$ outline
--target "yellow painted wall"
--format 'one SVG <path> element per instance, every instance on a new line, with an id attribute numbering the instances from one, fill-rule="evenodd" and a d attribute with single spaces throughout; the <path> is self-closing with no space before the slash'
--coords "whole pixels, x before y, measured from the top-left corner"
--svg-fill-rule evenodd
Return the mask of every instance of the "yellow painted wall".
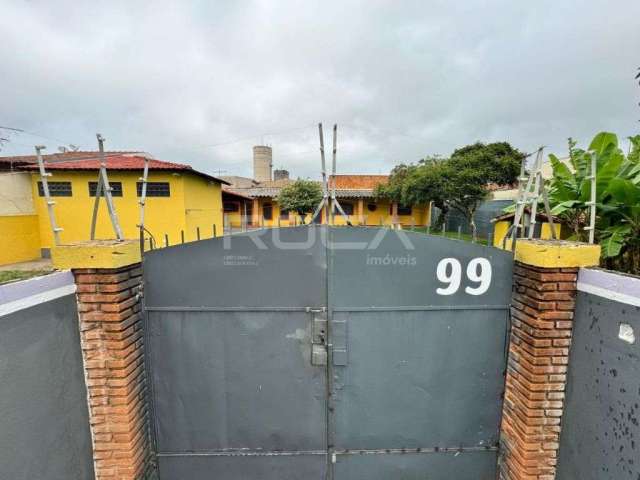
<path id="1" fill-rule="evenodd" d="M 493 245 L 496 247 L 502 248 L 504 238 L 508 231 L 508 230 L 512 223 L 510 220 L 496 222 L 494 225 L 494 232 Z M 551 230 L 551 226 L 548 222 L 541 223 L 540 238 L 543 239 L 552 239 Z M 563 239 L 567 238 L 568 231 L 564 225 L 554 224 L 555 230 L 558 238 Z M 509 246 L 510 242 L 508 242 Z"/>
<path id="2" fill-rule="evenodd" d="M 541 234 L 540 239 L 552 239 L 551 225 L 548 223 L 543 223 L 541 226 Z M 556 238 L 561 239 L 566 238 L 566 236 L 562 236 L 566 233 L 566 228 L 565 226 L 554 223 L 554 229 L 556 234 Z"/>
<path id="3" fill-rule="evenodd" d="M 295 222 L 292 215 L 278 221 L 280 210 L 277 200 L 265 198 L 259 198 L 259 217 L 261 222 L 264 222 L 264 227 L 283 227 L 296 225 L 300 225 L 299 216 L 295 215 Z M 392 224 L 391 206 L 389 202 L 381 200 L 377 201 L 373 199 L 364 199 L 364 221 L 363 225 L 374 226 L 384 225 L 389 226 Z M 421 226 L 428 225 L 430 220 L 430 206 L 414 206 L 412 209 L 412 215 L 399 216 L 398 221 L 403 225 L 409 227 L 412 225 Z M 339 199 L 341 204 L 350 203 L 354 205 L 353 214 L 349 215 L 349 219 L 353 225 L 360 225 L 360 219 L 358 199 Z M 263 208 L 266 203 L 272 204 L 272 220 L 263 220 Z M 346 225 L 346 220 L 337 212 L 334 217 L 335 225 Z M 368 208 L 368 204 L 376 204 L 376 209 L 372 213 Z M 240 224 L 237 215 L 229 218 L 235 219 L 234 227 Z M 311 213 L 305 216 L 305 224 L 311 220 Z M 322 213 L 322 219 L 324 224 L 324 213 Z"/>
<path id="4" fill-rule="evenodd" d="M 192 241 L 197 240 L 197 235 L 198 227 L 200 230 L 200 239 L 213 237 L 213 225 L 216 224 L 216 235 L 221 236 L 223 232 L 222 194 L 221 185 L 216 182 L 211 182 L 199 176 L 188 175 L 184 177 L 184 194 L 186 221 L 185 241 Z"/>
<path id="5" fill-rule="evenodd" d="M 504 237 L 505 237 L 512 222 L 508 221 L 499 221 L 494 224 L 493 242 L 493 246 L 501 248 L 503 243 Z"/>
<path id="6" fill-rule="evenodd" d="M 233 212 L 224 212 L 222 216 L 226 219 L 225 221 L 225 225 L 228 225 L 235 230 L 240 228 L 244 225 L 243 218 L 245 215 L 245 211 L 244 207 L 245 203 L 251 203 L 251 200 L 231 200 L 231 203 L 235 203 L 237 206 L 237 210 Z M 247 223 L 251 223 L 251 218 L 247 219 Z M 247 212 L 251 212 L 248 209 Z"/>
<path id="7" fill-rule="evenodd" d="M 13 215 L 11 216 L 0 216 L 0 265 L 32 260 L 38 259 L 41 255 L 40 246 L 40 235 L 37 215 Z"/>
<path id="8" fill-rule="evenodd" d="M 391 204 L 387 201 L 368 199 L 364 199 L 363 205 L 364 221 L 363 225 L 371 226 L 388 225 L 392 225 L 393 219 L 391 212 Z M 413 206 L 411 215 L 398 215 L 398 223 L 407 227 L 428 225 L 430 218 L 430 208 L 427 206 Z M 348 217 L 353 224 L 358 226 L 361 222 L 358 200 L 342 200 L 341 204 L 347 202 L 354 204 L 354 213 Z M 337 214 L 335 220 L 335 225 L 344 225 L 346 222 L 341 215 Z M 369 204 L 376 204 L 376 210 L 371 212 L 368 207 Z"/>
<path id="9" fill-rule="evenodd" d="M 164 237 L 167 233 L 171 245 L 181 241 L 181 231 L 185 231 L 185 241 L 195 240 L 195 226 L 202 226 L 202 238 L 212 237 L 212 226 L 215 222 L 219 235 L 223 231 L 221 211 L 222 207 L 220 185 L 216 183 L 211 185 L 204 179 L 192 174 L 150 171 L 148 182 L 168 182 L 170 186 L 170 197 L 147 197 L 145 208 L 145 226 L 155 238 L 158 246 L 164 245 Z M 61 233 L 62 244 L 88 240 L 90 236 L 91 219 L 95 197 L 89 196 L 88 182 L 97 180 L 97 171 L 85 172 L 68 172 L 54 171 L 49 181 L 72 181 L 72 197 L 51 197 L 56 203 L 54 208 L 58 226 L 64 229 Z M 125 239 L 139 239 L 138 226 L 140 213 L 136 187 L 142 172 L 129 171 L 108 171 L 110 182 L 122 182 L 123 197 L 114 197 L 114 203 Z M 40 177 L 36 174 L 32 174 L 33 194 L 44 248 L 51 248 L 53 241 L 44 197 L 38 195 L 37 183 Z M 101 197 L 96 232 L 96 239 L 109 239 L 115 237 L 107 210 L 105 199 Z"/>

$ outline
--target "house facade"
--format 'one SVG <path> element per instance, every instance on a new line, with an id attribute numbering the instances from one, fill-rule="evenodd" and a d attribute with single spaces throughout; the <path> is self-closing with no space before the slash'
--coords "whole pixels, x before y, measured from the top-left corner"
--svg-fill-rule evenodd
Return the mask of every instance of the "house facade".
<path id="1" fill-rule="evenodd" d="M 271 171 L 272 161 L 271 147 L 257 146 L 254 150 L 254 178 L 231 176 L 220 177 L 230 184 L 223 189 L 225 221 L 231 228 L 252 227 L 282 227 L 299 225 L 301 221 L 298 215 L 280 208 L 278 197 L 281 189 L 294 182 L 286 170 Z M 388 182 L 389 175 L 368 175 L 355 174 L 329 176 L 329 188 L 335 188 L 337 198 L 348 218 L 344 218 L 340 213 L 335 211 L 333 225 L 346 225 L 347 221 L 353 225 L 372 226 L 379 226 L 383 225 L 407 227 L 428 225 L 430 221 L 430 205 L 418 205 L 404 206 L 376 197 L 375 190 L 378 185 Z M 329 223 L 324 211 L 316 219 L 316 223 Z M 305 223 L 311 222 L 311 214 L 306 214 Z"/>
<path id="2" fill-rule="evenodd" d="M 195 170 L 187 165 L 153 159 L 144 153 L 106 152 L 107 170 L 117 217 L 125 238 L 139 239 L 140 205 L 143 170 L 146 159 L 149 163 L 145 209 L 145 238 L 153 240 L 156 246 L 170 245 L 223 234 L 222 190 L 223 180 Z M 45 157 L 48 183 L 57 225 L 61 228 L 60 237 L 63 244 L 89 240 L 100 162 L 96 152 L 73 152 L 70 156 L 59 154 Z M 18 166 L 13 156 L 11 171 L 0 172 L 0 176 L 7 180 L 13 174 L 12 184 L 18 176 L 24 187 L 28 185 L 31 208 L 27 215 L 13 216 L 12 220 L 0 219 L 0 224 L 11 222 L 11 229 L 0 232 L 0 247 L 20 239 L 28 233 L 28 249 L 20 254 L 0 256 L 0 262 L 9 263 L 30 260 L 41 255 L 47 256 L 54 241 L 42 184 L 34 157 L 24 157 Z M 96 227 L 96 239 L 107 239 L 115 237 L 105 202 L 101 198 Z"/>

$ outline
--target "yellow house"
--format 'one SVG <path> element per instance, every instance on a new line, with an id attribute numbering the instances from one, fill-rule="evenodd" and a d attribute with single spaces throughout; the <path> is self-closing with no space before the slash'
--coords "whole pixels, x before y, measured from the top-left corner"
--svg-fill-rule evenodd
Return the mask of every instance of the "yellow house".
<path id="1" fill-rule="evenodd" d="M 430 223 L 430 209 L 428 205 L 403 206 L 383 199 L 376 198 L 374 187 L 389 180 L 387 175 L 337 175 L 329 179 L 330 186 L 335 182 L 336 196 L 347 217 L 343 217 L 338 211 L 334 212 L 334 225 L 346 225 L 348 220 L 352 225 L 373 226 L 385 225 L 389 226 L 400 225 L 404 227 L 425 226 Z M 280 190 L 294 181 L 287 178 L 270 181 L 257 182 L 249 187 L 239 187 L 237 183 L 225 188 L 223 195 L 225 199 L 225 222 L 232 228 L 238 228 L 245 224 L 254 227 L 283 227 L 299 225 L 301 221 L 298 215 L 282 209 L 277 201 Z M 328 223 L 323 210 L 316 220 L 317 223 Z M 306 214 L 305 223 L 311 222 L 311 214 Z M 233 199 L 233 194 L 241 198 Z M 225 177 L 228 181 L 231 177 Z"/>
<path id="2" fill-rule="evenodd" d="M 152 240 L 155 246 L 191 241 L 223 234 L 222 189 L 223 180 L 192 169 L 187 165 L 152 159 L 141 153 L 130 153 L 108 152 L 106 156 L 107 170 L 117 217 L 125 238 L 139 239 L 140 204 L 142 185 L 141 179 L 146 158 L 149 166 L 144 214 L 145 236 L 148 249 Z M 73 157 L 67 158 L 63 155 L 46 156 L 45 169 L 52 175 L 47 178 L 51 197 L 55 204 L 53 208 L 58 227 L 62 228 L 60 235 L 62 245 L 89 239 L 100 163 L 95 152 L 73 152 Z M 44 257 L 55 243 L 37 165 L 28 162 L 18 168 L 31 172 L 30 184 L 40 249 Z M 105 200 L 101 197 L 96 229 L 96 239 L 115 238 Z M 15 258 L 16 262 L 25 258 Z"/>
<path id="3" fill-rule="evenodd" d="M 502 249 L 505 237 L 514 221 L 515 214 L 513 212 L 498 216 L 491 220 L 494 225 L 493 245 Z M 552 239 L 552 234 L 551 225 L 548 221 L 546 214 L 537 212 L 536 217 L 536 225 L 534 234 L 534 238 L 547 239 Z M 568 238 L 571 233 L 567 226 L 561 223 L 560 219 L 554 216 L 553 218 L 556 235 L 557 238 L 564 239 Z M 523 221 L 527 229 L 530 224 L 531 214 L 528 208 L 525 209 Z M 517 237 L 521 237 L 523 233 L 519 232 Z M 510 246 L 510 240 L 506 241 Z"/>
<path id="4" fill-rule="evenodd" d="M 299 225 L 301 221 L 297 214 L 282 209 L 277 201 L 281 189 L 293 182 L 289 177 L 289 172 L 283 169 L 272 171 L 272 149 L 267 146 L 254 146 L 253 151 L 254 178 L 235 176 L 221 177 L 230 184 L 224 189 L 225 201 L 225 223 L 229 228 L 260 227 L 282 227 Z M 328 182 L 331 189 L 335 186 L 337 198 L 352 225 L 381 226 L 423 227 L 429 225 L 431 210 L 429 205 L 417 205 L 405 206 L 375 197 L 375 186 L 388 182 L 388 175 L 331 175 Z M 345 225 L 348 221 L 337 211 L 334 216 L 334 225 Z M 323 211 L 316 219 L 316 223 L 328 223 Z M 305 216 L 305 223 L 311 222 L 311 214 Z"/>

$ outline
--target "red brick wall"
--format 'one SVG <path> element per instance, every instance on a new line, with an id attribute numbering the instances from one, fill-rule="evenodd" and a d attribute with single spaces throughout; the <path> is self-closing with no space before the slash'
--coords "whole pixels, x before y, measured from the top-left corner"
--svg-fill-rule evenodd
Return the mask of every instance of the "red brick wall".
<path id="1" fill-rule="evenodd" d="M 78 269 L 73 271 L 76 280 L 80 317 L 81 341 L 89 396 L 90 420 L 94 446 L 94 457 L 97 479 L 101 480 L 142 478 L 149 463 L 150 448 L 148 411 L 146 400 L 141 303 L 139 296 L 141 284 L 141 269 L 139 263 L 131 266 L 115 269 Z"/>
<path id="2" fill-rule="evenodd" d="M 567 363 L 571 339 L 578 268 L 542 268 L 516 263 L 514 269 L 514 287 L 511 312 L 512 326 L 502 424 L 500 478 L 506 480 L 553 480 L 555 472 L 565 391 Z"/>

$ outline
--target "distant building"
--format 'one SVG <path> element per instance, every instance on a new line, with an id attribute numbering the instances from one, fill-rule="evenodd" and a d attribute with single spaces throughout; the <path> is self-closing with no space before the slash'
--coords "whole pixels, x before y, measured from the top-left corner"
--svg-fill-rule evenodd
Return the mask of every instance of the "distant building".
<path id="1" fill-rule="evenodd" d="M 164 245 L 166 238 L 171 245 L 184 241 L 190 241 L 213 236 L 214 228 L 218 236 L 223 234 L 222 187 L 225 181 L 193 169 L 188 165 L 157 160 L 142 152 L 106 152 L 106 161 L 110 185 L 120 225 L 126 238 L 139 239 L 139 204 L 145 159 L 149 157 L 149 169 L 145 209 L 146 236 L 154 238 L 157 246 Z M 54 242 L 35 156 L 0 157 L 0 186 L 12 185 L 14 190 L 10 198 L 4 196 L 0 200 L 0 264 L 30 260 L 48 253 Z M 61 239 L 64 244 L 89 240 L 100 162 L 97 152 L 68 152 L 45 156 L 50 193 L 55 204 L 54 210 L 58 226 L 62 228 Z M 101 200 L 95 238 L 115 238 L 104 201 Z M 10 210 L 19 198 L 21 208 Z M 17 242 L 25 247 L 19 250 L 13 245 Z"/>
<path id="2" fill-rule="evenodd" d="M 294 213 L 281 209 L 277 199 L 281 189 L 293 182 L 287 170 L 275 170 L 272 175 L 272 147 L 256 146 L 253 150 L 254 178 L 235 176 L 220 177 L 230 184 L 223 189 L 225 223 L 234 228 L 247 226 L 291 226 L 300 224 L 300 220 Z M 430 209 L 428 205 L 419 205 L 403 206 L 393 202 L 376 198 L 374 192 L 377 185 L 387 183 L 389 175 L 366 175 L 354 174 L 330 176 L 329 181 L 330 188 L 335 182 L 336 196 L 353 225 L 381 225 L 426 226 L 430 221 Z M 345 225 L 347 221 L 336 211 L 334 224 Z M 319 223 L 328 223 L 323 213 L 315 220 Z M 307 215 L 305 222 L 309 222 L 311 215 Z"/>

